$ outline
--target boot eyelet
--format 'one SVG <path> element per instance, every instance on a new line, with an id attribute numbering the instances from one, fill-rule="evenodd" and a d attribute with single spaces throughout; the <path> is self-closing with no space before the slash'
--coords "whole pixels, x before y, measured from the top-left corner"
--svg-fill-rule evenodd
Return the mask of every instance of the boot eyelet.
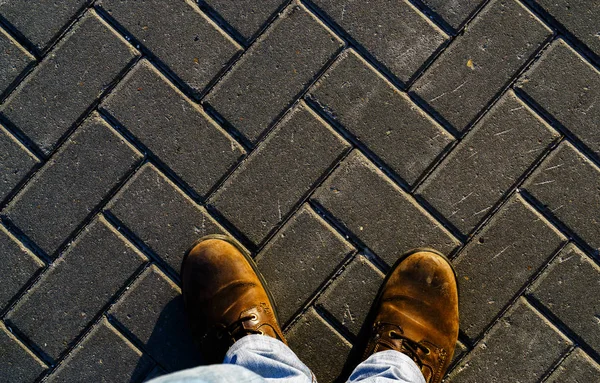
<path id="1" fill-rule="evenodd" d="M 429 355 L 431 353 L 429 348 L 424 349 L 426 350 L 425 355 Z"/>

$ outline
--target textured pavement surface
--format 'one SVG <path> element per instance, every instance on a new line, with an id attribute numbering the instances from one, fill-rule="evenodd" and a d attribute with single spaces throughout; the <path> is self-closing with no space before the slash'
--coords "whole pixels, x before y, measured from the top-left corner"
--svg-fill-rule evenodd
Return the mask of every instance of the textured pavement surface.
<path id="1" fill-rule="evenodd" d="M 600 382 L 600 2 L 593 0 L 295 0 L 144 0 L 13 1 L 0 1 L 0 382 L 135 382 L 202 363 L 184 325 L 178 271 L 184 253 L 194 240 L 208 233 L 229 233 L 252 253 L 273 291 L 290 345 L 325 383 L 338 379 L 386 271 L 408 249 L 426 246 L 447 253 L 456 267 L 460 285 L 461 331 L 449 382 Z"/>

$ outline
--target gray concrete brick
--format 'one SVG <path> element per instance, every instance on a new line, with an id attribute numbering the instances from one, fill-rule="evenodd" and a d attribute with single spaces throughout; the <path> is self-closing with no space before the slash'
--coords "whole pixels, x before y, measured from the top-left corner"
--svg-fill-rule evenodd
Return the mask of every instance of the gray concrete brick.
<path id="1" fill-rule="evenodd" d="M 426 5 L 443 19 L 456 30 L 483 2 L 483 0 L 463 0 L 459 1 L 455 0 L 450 1 L 444 0 L 422 0 L 425 5 Z"/>
<path id="2" fill-rule="evenodd" d="M 152 379 L 162 376 L 166 374 L 164 370 L 158 366 L 156 366 L 143 380 L 143 382 L 146 382 L 151 380 Z"/>
<path id="3" fill-rule="evenodd" d="M 461 296 L 459 302 L 461 317 L 461 328 L 470 339 L 477 339 L 494 319 L 514 297 L 529 281 L 558 249 L 566 239 L 544 219 L 523 201 L 521 197 L 517 196 L 510 200 L 482 231 L 475 236 L 455 261 Z"/>
<path id="4" fill-rule="evenodd" d="M 20 193 L 13 200 L 6 210 L 7 215 L 20 229 L 49 254 L 54 253 L 57 249 L 116 185 L 131 171 L 141 155 L 127 144 L 120 136 L 98 116 L 94 115 L 89 118 L 57 153 L 34 177 Z"/>
<path id="5" fill-rule="evenodd" d="M 308 96 L 321 105 L 331 118 L 337 121 L 361 141 L 408 183 L 412 184 L 429 167 L 431 163 L 453 139 L 451 135 L 445 131 L 415 105 L 406 95 L 393 87 L 353 51 L 349 50 L 343 54 L 321 79 Z"/>
<path id="6" fill-rule="evenodd" d="M 550 0 L 534 0 L 540 5 L 576 37 L 590 48 L 595 54 L 600 55 L 600 30 L 597 28 L 600 23 L 600 5 L 597 1 L 575 0 L 562 1 Z"/>
<path id="7" fill-rule="evenodd" d="M 569 349 L 571 342 L 522 298 L 521 298 L 513 308 L 494 326 L 490 332 L 460 364 L 451 375 L 452 383 L 475 382 L 539 382 L 545 374 L 561 357 Z"/>
<path id="8" fill-rule="evenodd" d="M 229 136 L 196 105 L 190 101 L 175 88 L 155 69 L 147 61 L 141 61 L 106 100 L 102 106 L 144 145 L 200 194 L 205 195 L 224 174 L 235 164 L 245 152 L 241 146 Z"/>
<path id="9" fill-rule="evenodd" d="M 2 254 L 2 262 L 0 262 L 0 280 L 2 280 L 2 288 L 0 291 L 0 312 L 4 309 L 9 302 L 24 286 L 45 264 L 22 245 L 20 244 L 16 238 L 0 225 L 0 254 Z"/>
<path id="10" fill-rule="evenodd" d="M 457 340 L 453 356 L 452 363 L 456 363 L 460 358 L 468 352 L 468 348 L 461 342 Z"/>
<path id="11" fill-rule="evenodd" d="M 86 0 L 67 0 L 56 2 L 29 2 L 24 7 L 22 2 L 15 1 L 4 1 L 0 3 L 0 15 L 5 19 L 22 34 L 39 50 L 43 50 L 76 15 L 90 1 Z"/>
<path id="12" fill-rule="evenodd" d="M 184 312 L 183 301 L 180 290 L 167 276 L 154 266 L 150 266 L 138 279 L 110 311 L 111 316 L 132 336 L 143 345 L 145 351 L 170 372 L 176 370 L 194 367 L 200 364 L 199 353 L 192 341 L 192 337 L 188 329 Z"/>
<path id="13" fill-rule="evenodd" d="M 6 382 L 23 383 L 33 382 L 47 367 L 30 351 L 15 338 L 2 322 L 0 322 L 0 356 L 0 381 Z"/>
<path id="14" fill-rule="evenodd" d="M 350 2 L 339 0 L 313 0 L 314 3 L 358 42 L 362 46 L 399 78 L 402 82 L 407 82 L 439 47 L 448 37 L 419 11 L 407 1 L 401 0 L 375 1 L 354 1 Z"/>
<path id="15" fill-rule="evenodd" d="M 458 241 L 453 237 L 408 195 L 395 185 L 365 157 L 357 151 L 353 151 L 313 195 L 313 200 L 330 213 L 371 249 L 391 265 L 405 252 L 416 247 L 432 247 L 447 254 L 458 245 Z"/>
<path id="16" fill-rule="evenodd" d="M 420 187 L 417 193 L 424 197 L 434 208 L 445 216 L 464 234 L 468 234 L 483 220 L 502 197 L 548 148 L 560 136 L 557 132 L 543 122 L 537 114 L 530 109 L 509 91 L 485 116 L 434 172 L 426 180 Z"/>
<path id="17" fill-rule="evenodd" d="M 596 102 L 600 97 L 600 73 L 584 60 L 562 40 L 557 40 L 532 67 L 532 68 L 519 79 L 516 86 L 520 88 L 545 110 L 558 120 L 560 124 L 567 128 L 600 157 L 600 133 L 598 129 L 598 121 L 600 121 L 600 106 Z"/>
<path id="18" fill-rule="evenodd" d="M 227 0 L 205 0 L 203 1 L 215 10 L 234 28 L 244 37 L 247 39 L 251 38 L 264 24 L 271 15 L 283 4 L 284 0 L 263 0 L 259 2 L 252 0 L 238 0 L 234 2 Z"/>
<path id="19" fill-rule="evenodd" d="M 342 43 L 301 5 L 294 3 L 284 12 L 243 56 L 236 65 L 213 90 L 206 99 L 223 117 L 254 143 L 262 134 L 284 111 L 313 79 L 322 68 L 342 47 Z"/>
<path id="20" fill-rule="evenodd" d="M 550 155 L 528 179 L 523 187 L 545 206 L 552 214 L 572 229 L 593 248 L 600 249 L 600 219 L 598 207 L 600 203 L 600 195 L 598 191 L 600 187 L 600 169 L 583 156 L 569 143 L 565 141 L 554 151 Z"/>
<path id="21" fill-rule="evenodd" d="M 340 276 L 336 278 L 333 282 L 318 299 L 317 303 L 330 313 L 354 335 L 358 335 L 359 331 L 365 320 L 373 302 L 381 286 L 384 277 L 383 273 L 376 268 L 364 257 L 359 255 L 349 264 Z"/>
<path id="22" fill-rule="evenodd" d="M 333 273 L 337 267 L 354 248 L 344 240 L 342 236 L 335 232 L 309 207 L 305 205 L 294 215 L 257 256 L 256 261 L 261 272 L 267 281 L 277 304 L 278 314 L 282 325 L 289 321 L 295 312 L 301 308 L 304 304 Z M 290 279 L 295 282 L 290 285 Z"/>
<path id="23" fill-rule="evenodd" d="M 221 187 L 208 202 L 214 206 L 255 244 L 259 244 L 272 229 L 286 218 L 290 212 L 315 184 L 337 161 L 349 149 L 349 145 L 315 114 L 303 104 L 299 104 L 278 126 Z"/>
<path id="24" fill-rule="evenodd" d="M 538 300 L 596 351 L 600 353 L 600 266 L 590 259 L 573 245 L 568 245 L 536 282 L 532 289 L 533 296 Z"/>
<path id="25" fill-rule="evenodd" d="M 0 202 L 2 202 L 20 181 L 29 173 L 33 166 L 39 161 L 0 124 Z"/>
<path id="26" fill-rule="evenodd" d="M 89 324 L 98 313 L 125 284 L 128 279 L 146 259 L 130 245 L 103 220 L 99 219 L 91 224 L 74 242 L 67 252 L 52 265 L 36 284 L 7 315 L 6 320 L 52 358 L 56 360 L 63 352 Z"/>
<path id="27" fill-rule="evenodd" d="M 597 363 L 580 349 L 578 348 L 569 355 L 557 368 L 546 381 L 548 383 L 585 383 L 592 382 L 600 376 L 600 365 Z"/>
<path id="28" fill-rule="evenodd" d="M 67 35 L 26 80 L 7 100 L 0 110 L 11 122 L 33 140 L 43 152 L 48 153 L 53 149 L 56 143 L 93 103 L 127 65 L 133 60 L 136 55 L 126 42 L 111 31 L 93 12 L 89 12 Z M 48 13 L 49 19 L 52 14 Z"/>
<path id="29" fill-rule="evenodd" d="M 122 26 L 137 40 L 143 44 L 154 55 L 197 93 L 202 91 L 208 84 L 224 67 L 241 48 L 229 36 L 224 33 L 205 15 L 200 11 L 195 2 L 186 0 L 167 1 L 153 0 L 142 1 L 130 0 L 102 0 L 98 3 Z"/>
<path id="30" fill-rule="evenodd" d="M 205 209 L 196 204 L 179 190 L 165 176 L 161 174 L 152 165 L 146 165 L 137 172 L 128 183 L 115 197 L 109 204 L 107 208 L 110 212 L 174 270 L 178 272 L 184 255 L 194 241 L 207 234 L 224 233 L 223 229 L 208 215 Z"/>
<path id="31" fill-rule="evenodd" d="M 351 347 L 350 343 L 340 335 L 324 320 L 319 316 L 315 310 L 311 308 L 295 323 L 293 327 L 286 332 L 286 337 L 291 348 L 296 352 L 298 356 L 311 370 L 315 375 L 319 381 L 328 382 L 333 382 L 341 373 Z"/>
<path id="32" fill-rule="evenodd" d="M 86 337 L 49 377 L 47 382 L 51 383 L 68 382 L 139 382 L 148 372 L 154 363 L 122 335 L 117 332 L 104 318 Z"/>
<path id="33" fill-rule="evenodd" d="M 33 57 L 24 49 L 17 44 L 4 30 L 0 28 L 0 52 L 3 52 L 0 56 L 0 94 L 2 94 L 25 69 L 35 61 Z"/>
<path id="34" fill-rule="evenodd" d="M 531 13 L 516 0 L 493 0 L 468 26 L 465 33 L 457 38 L 452 44 L 415 84 L 412 90 L 458 130 L 462 131 L 510 80 L 552 33 Z"/>

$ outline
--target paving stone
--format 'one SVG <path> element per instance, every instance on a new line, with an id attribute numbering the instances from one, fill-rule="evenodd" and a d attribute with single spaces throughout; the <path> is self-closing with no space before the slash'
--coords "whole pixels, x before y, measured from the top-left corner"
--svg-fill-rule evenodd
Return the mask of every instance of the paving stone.
<path id="1" fill-rule="evenodd" d="M 0 2 L 0 15 L 6 20 L 23 35 L 40 51 L 45 49 L 48 45 L 70 21 L 74 19 L 78 12 L 84 8 L 90 1 L 86 0 L 65 0 L 67 1 L 45 2 L 29 2 L 24 7 L 22 2 L 15 1 L 4 1 Z"/>
<path id="2" fill-rule="evenodd" d="M 546 207 L 552 214 L 572 229 L 593 248 L 600 249 L 600 218 L 599 214 L 600 198 L 598 191 L 600 187 L 600 170 L 586 158 L 581 155 L 571 144 L 565 141 L 548 157 L 524 184 L 524 188 Z"/>
<path id="3" fill-rule="evenodd" d="M 300 103 L 278 126 L 219 189 L 209 203 L 214 206 L 255 244 L 259 244 L 271 230 L 285 219 L 293 208 L 315 185 L 349 148 L 348 144 L 323 121 L 304 105 Z"/>
<path id="4" fill-rule="evenodd" d="M 19 383 L 33 382 L 47 367 L 30 351 L 16 339 L 4 325 L 1 321 L 0 324 L 0 381 L 4 382 Z"/>
<path id="5" fill-rule="evenodd" d="M 592 382 L 600 376 L 600 365 L 597 363 L 580 349 L 577 349 L 564 360 L 546 381 L 548 383 L 585 383 Z"/>
<path id="6" fill-rule="evenodd" d="M 39 161 L 26 150 L 24 146 L 17 141 L 11 134 L 0 125 L 0 203 L 5 199 L 14 188 L 30 171 Z"/>
<path id="7" fill-rule="evenodd" d="M 271 15 L 283 4 L 283 0 L 263 0 L 259 2 L 252 0 L 238 0 L 234 2 L 227 0 L 205 0 L 203 1 L 215 10 L 233 27 L 244 37 L 247 39 L 251 38 L 264 24 Z"/>
<path id="8" fill-rule="evenodd" d="M 325 74 L 310 93 L 309 98 L 317 102 L 331 117 L 342 125 L 384 161 L 409 184 L 413 184 L 448 144 L 453 141 L 452 136 L 444 130 L 423 112 L 402 92 L 395 89 L 353 51 L 349 49 Z"/>
<path id="9" fill-rule="evenodd" d="M 102 219 L 92 222 L 74 242 L 67 252 L 52 265 L 36 284 L 7 315 L 7 321 L 33 342 L 55 361 L 87 326 L 99 312 L 125 284 L 128 279 L 146 259 L 130 245 Z"/>
<path id="10" fill-rule="evenodd" d="M 255 142 L 264 132 L 284 111 L 313 79 L 324 66 L 342 48 L 342 41 L 337 38 L 317 20 L 302 6 L 296 3 L 286 10 L 242 57 L 236 65 L 208 96 L 206 100 L 213 107 L 230 123 L 251 141 Z"/>
<path id="11" fill-rule="evenodd" d="M 0 312 L 6 307 L 10 301 L 24 286 L 44 265 L 44 263 L 17 241 L 18 240 L 0 225 L 0 253 L 2 257 L 0 264 L 0 280 L 2 280 L 2 288 L 0 291 Z"/>
<path id="12" fill-rule="evenodd" d="M 142 1 L 132 0 L 102 0 L 98 3 L 122 26 L 137 40 L 143 44 L 154 55 L 197 93 L 203 90 L 241 48 L 229 37 L 218 28 L 192 1 L 182 0 L 169 1 L 151 0 Z"/>
<path id="13" fill-rule="evenodd" d="M 451 375 L 452 383 L 475 382 L 539 382 L 545 374 L 570 347 L 571 342 L 563 335 L 549 322 L 531 307 L 522 297 L 513 308 L 494 326 L 490 332 L 460 364 Z"/>
<path id="14" fill-rule="evenodd" d="M 534 0 L 540 5 L 582 42 L 586 44 L 595 54 L 600 55 L 600 30 L 597 28 L 600 23 L 600 5 L 597 1 L 575 0 L 558 1 L 554 0 Z"/>
<path id="15" fill-rule="evenodd" d="M 532 288 L 533 296 L 538 300 L 596 351 L 600 353 L 600 267 L 574 246 L 569 244 L 561 253 L 538 280 Z"/>
<path id="16" fill-rule="evenodd" d="M 457 340 L 456 344 L 452 360 L 452 364 L 456 363 L 459 359 L 469 351 L 467 347 L 461 342 Z"/>
<path id="17" fill-rule="evenodd" d="M 482 221 L 501 198 L 549 147 L 560 135 L 541 120 L 539 116 L 514 96 L 513 92 L 508 92 L 485 116 L 434 172 L 427 178 L 417 192 L 449 220 L 464 234 L 468 234 Z"/>
<path id="18" fill-rule="evenodd" d="M 206 194 L 221 177 L 235 164 L 245 152 L 241 146 L 229 136 L 203 112 L 201 108 L 189 101 L 146 61 L 142 61 L 113 92 L 102 105 L 112 116 L 186 182 L 202 195 Z"/>
<path id="19" fill-rule="evenodd" d="M 451 26 L 455 29 L 458 29 L 463 22 L 484 2 L 481 0 L 422 0 L 424 4 L 441 17 Z"/>
<path id="20" fill-rule="evenodd" d="M 152 366 L 153 362 L 132 344 L 122 335 L 118 332 L 103 318 L 86 337 L 49 377 L 47 382 L 51 383 L 66 382 L 133 382 L 140 381 Z"/>
<path id="21" fill-rule="evenodd" d="M 278 313 L 281 324 L 287 323 L 296 311 L 300 309 L 304 304 L 333 273 L 339 264 L 353 251 L 353 247 L 331 228 L 309 207 L 305 204 L 286 224 L 256 257 L 256 261 L 263 275 L 267 281 L 277 304 Z M 295 282 L 290 285 L 290 279 Z"/>
<path id="22" fill-rule="evenodd" d="M 0 96 L 25 69 L 35 61 L 33 57 L 24 49 L 17 44 L 4 30 L 0 28 L 0 52 L 3 52 L 0 56 Z"/>
<path id="23" fill-rule="evenodd" d="M 135 54 L 125 41 L 112 32 L 93 12 L 89 12 L 71 31 L 15 92 L 8 98 L 2 108 L 3 115 L 34 141 L 44 153 L 48 154 L 54 147 L 57 142 L 116 78 L 119 74 L 134 58 Z"/>
<path id="24" fill-rule="evenodd" d="M 151 266 L 134 283 L 128 291 L 110 311 L 111 316 L 133 336 L 156 361 L 170 372 L 187 368 L 195 367 L 200 364 L 199 353 L 192 341 L 192 337 L 187 327 L 183 304 L 180 289 L 163 273 L 155 266 Z"/>
<path id="25" fill-rule="evenodd" d="M 358 42 L 362 46 L 399 78 L 402 82 L 407 82 L 423 65 L 429 58 L 445 41 L 447 36 L 419 11 L 406 0 L 370 1 L 313 0 L 314 3 Z"/>
<path id="26" fill-rule="evenodd" d="M 336 278 L 320 297 L 317 303 L 323 307 L 344 325 L 354 336 L 358 334 L 365 320 L 373 302 L 383 282 L 384 274 L 375 267 L 364 257 L 359 255 L 350 263 L 340 276 Z"/>
<path id="27" fill-rule="evenodd" d="M 6 210 L 8 216 L 20 229 L 49 254 L 53 254 L 57 249 L 105 197 L 132 169 L 142 156 L 132 148 L 109 126 L 99 117 L 94 115 L 83 124 L 51 160 L 44 166 L 15 198 Z"/>
<path id="28" fill-rule="evenodd" d="M 459 282 L 461 296 L 459 302 L 461 317 L 461 328 L 469 338 L 476 339 L 513 298 L 529 281 L 558 249 L 566 239 L 549 223 L 524 202 L 521 197 L 517 196 L 507 203 L 482 231 L 476 235 L 454 262 Z"/>
<path id="29" fill-rule="evenodd" d="M 144 165 L 108 205 L 107 209 L 125 226 L 130 230 L 147 246 L 177 272 L 180 268 L 181 262 L 185 253 L 195 241 L 205 235 L 225 232 L 207 213 L 205 209 L 197 205 L 151 165 Z"/>
<path id="30" fill-rule="evenodd" d="M 165 375 L 166 373 L 163 369 L 158 366 L 157 366 L 142 380 L 145 382 L 147 382 L 151 380 L 152 379 Z"/>
<path id="31" fill-rule="evenodd" d="M 530 58 L 545 40 L 549 38 L 552 32 L 543 25 L 537 18 L 516 0 L 493 0 L 455 41 L 415 84 L 412 90 L 455 128 L 461 132 L 512 78 L 515 74 Z"/>
<path id="32" fill-rule="evenodd" d="M 545 110 L 558 120 L 562 125 L 568 129 L 600 157 L 600 133 L 598 129 L 598 122 L 600 118 L 600 106 L 596 102 L 600 97 L 600 73 L 585 61 L 562 40 L 557 40 L 545 53 L 540 60 L 515 84 L 520 88 Z"/>
<path id="33" fill-rule="evenodd" d="M 353 151 L 313 195 L 313 199 L 366 244 L 371 249 L 391 265 L 403 254 L 409 250 L 418 247 L 432 247 L 447 254 L 458 245 L 458 241 L 430 216 L 408 195 L 395 185 L 365 157 L 357 151 Z"/>
<path id="34" fill-rule="evenodd" d="M 311 309 L 304 314 L 286 334 L 287 339 L 291 348 L 296 352 L 298 356 L 311 370 L 315 375 L 319 381 L 328 382 L 333 382 L 341 373 L 351 348 L 351 344 L 340 335 L 311 308 Z"/>

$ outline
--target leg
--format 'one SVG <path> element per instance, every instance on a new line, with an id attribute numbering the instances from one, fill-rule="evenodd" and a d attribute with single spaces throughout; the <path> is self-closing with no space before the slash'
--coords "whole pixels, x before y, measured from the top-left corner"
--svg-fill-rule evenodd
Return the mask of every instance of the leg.
<path id="1" fill-rule="evenodd" d="M 289 348 L 279 326 L 274 303 L 264 281 L 251 257 L 230 238 L 219 235 L 204 237 L 186 254 L 181 268 L 182 288 L 186 315 L 193 334 L 202 351 L 205 358 L 209 363 L 223 363 L 188 370 L 159 379 L 156 382 L 188 382 L 192 383 L 215 382 L 271 382 L 277 380 L 293 383 L 306 383 L 312 381 L 312 373 Z"/>
<path id="2" fill-rule="evenodd" d="M 222 364 L 199 367 L 179 372 L 155 379 L 148 383 L 263 383 L 279 381 L 290 383 L 310 383 L 312 379 L 312 373 L 297 357 L 290 348 L 277 339 L 260 335 L 249 335 L 236 342 L 228 351 Z"/>
<path id="3" fill-rule="evenodd" d="M 372 326 L 362 362 L 351 375 L 350 382 L 380 383 L 389 382 L 423 383 L 440 383 L 451 362 L 458 335 L 459 322 L 458 311 L 458 288 L 455 274 L 451 264 L 443 255 L 432 251 L 416 250 L 406 256 L 396 263 L 388 275 L 373 306 L 374 310 L 369 316 L 372 320 Z"/>

